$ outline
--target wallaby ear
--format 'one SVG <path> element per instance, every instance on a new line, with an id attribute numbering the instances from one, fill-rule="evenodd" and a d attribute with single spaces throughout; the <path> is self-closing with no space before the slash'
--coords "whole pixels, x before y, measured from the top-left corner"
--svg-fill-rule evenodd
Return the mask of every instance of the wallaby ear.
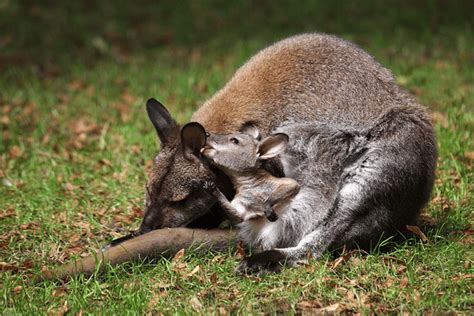
<path id="1" fill-rule="evenodd" d="M 196 122 L 190 122 L 183 126 L 181 130 L 181 142 L 184 154 L 185 157 L 189 160 L 194 160 L 199 157 L 200 152 L 201 148 L 205 146 L 206 140 L 206 132 L 203 126 Z"/>
<path id="2" fill-rule="evenodd" d="M 250 123 L 246 123 L 240 130 L 241 133 L 248 135 L 252 137 L 257 140 L 260 140 L 261 138 L 260 132 L 256 126 Z"/>
<path id="3" fill-rule="evenodd" d="M 289 138 L 287 134 L 281 133 L 277 133 L 269 136 L 264 139 L 260 142 L 258 146 L 257 153 L 259 155 L 258 160 L 266 160 L 274 157 L 283 152 L 286 148 L 289 142 Z"/>
<path id="4" fill-rule="evenodd" d="M 146 106 L 147 112 L 150 120 L 153 124 L 157 132 L 163 147 L 165 146 L 178 136 L 179 129 L 178 125 L 164 106 L 160 102 L 153 98 L 151 98 L 147 101 Z"/>

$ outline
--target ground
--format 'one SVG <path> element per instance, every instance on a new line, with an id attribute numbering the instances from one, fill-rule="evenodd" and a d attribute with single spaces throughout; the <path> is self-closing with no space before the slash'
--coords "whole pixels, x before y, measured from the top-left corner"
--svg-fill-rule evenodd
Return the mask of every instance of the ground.
<path id="1" fill-rule="evenodd" d="M 2 270 L 0 308 L 5 314 L 70 313 L 213 313 L 348 312 L 377 313 L 472 312 L 474 307 L 473 293 L 473 216 L 474 42 L 473 3 L 469 1 L 352 1 L 347 3 L 262 1 L 223 2 L 209 1 L 208 7 L 196 2 L 113 2 L 71 1 L 60 4 L 45 0 L 42 5 L 7 0 L 0 4 L 0 263 Z M 315 30 L 335 34 L 358 44 L 395 73 L 399 82 L 432 111 L 439 151 L 437 177 L 431 200 L 418 224 L 427 237 L 420 234 L 389 251 L 356 252 L 337 257 L 327 254 L 320 260 L 273 275 L 239 276 L 233 272 L 240 255 L 231 249 L 226 253 L 197 256 L 190 252 L 171 260 L 161 260 L 155 263 L 133 263 L 107 269 L 106 273 L 88 278 L 82 276 L 65 283 L 56 282 L 30 283 L 31 277 L 50 267 L 88 253 L 139 224 L 146 176 L 158 147 L 155 131 L 147 119 L 144 109 L 146 99 L 152 96 L 161 100 L 180 123 L 186 122 L 197 107 L 225 83 L 238 66 L 260 49 L 285 36 Z"/>

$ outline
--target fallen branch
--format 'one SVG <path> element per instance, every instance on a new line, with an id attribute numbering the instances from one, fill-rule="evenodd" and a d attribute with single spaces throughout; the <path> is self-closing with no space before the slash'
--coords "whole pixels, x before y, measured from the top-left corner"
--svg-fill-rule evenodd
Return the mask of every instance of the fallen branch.
<path id="1" fill-rule="evenodd" d="M 183 228 L 166 228 L 149 232 L 124 241 L 117 245 L 100 250 L 90 256 L 76 260 L 67 264 L 43 272 L 38 281 L 56 279 L 65 279 L 79 274 L 92 275 L 93 273 L 102 271 L 108 265 L 116 265 L 124 262 L 145 259 L 152 259 L 167 256 L 172 256 L 181 249 L 191 247 L 199 252 L 206 252 L 210 250 L 221 251 L 226 249 L 236 241 L 236 231 L 215 229 L 211 230 Z"/>

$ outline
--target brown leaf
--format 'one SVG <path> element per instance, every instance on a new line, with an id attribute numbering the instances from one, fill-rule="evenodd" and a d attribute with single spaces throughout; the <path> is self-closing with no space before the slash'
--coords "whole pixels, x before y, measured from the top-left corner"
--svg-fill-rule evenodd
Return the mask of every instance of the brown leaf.
<path id="1" fill-rule="evenodd" d="M 240 240 L 239 241 L 236 248 L 236 256 L 239 258 L 243 258 L 247 255 L 246 254 L 243 242 L 244 241 Z"/>
<path id="2" fill-rule="evenodd" d="M 321 302 L 317 300 L 313 300 L 309 301 L 307 300 L 305 300 L 298 302 L 296 306 L 297 308 L 298 309 L 308 312 L 314 311 L 321 308 L 323 306 Z"/>
<path id="3" fill-rule="evenodd" d="M 10 148 L 9 152 L 11 159 L 14 159 L 21 156 L 24 153 L 18 145 L 15 145 Z"/>
<path id="4" fill-rule="evenodd" d="M 400 265 L 399 268 L 398 268 L 396 273 L 399 274 L 404 274 L 402 273 L 406 272 L 407 268 L 405 265 Z"/>
<path id="5" fill-rule="evenodd" d="M 183 248 L 184 249 L 180 249 L 174 256 L 172 260 L 173 261 L 177 261 L 181 259 L 185 254 L 185 249 Z"/>
<path id="6" fill-rule="evenodd" d="M 318 312 L 328 313 L 334 313 L 343 306 L 340 305 L 340 303 L 336 303 L 319 309 Z"/>
<path id="7" fill-rule="evenodd" d="M 104 166 L 110 166 L 113 164 L 110 161 L 110 160 L 103 158 L 99 160 L 99 163 Z"/>
<path id="8" fill-rule="evenodd" d="M 358 250 L 353 250 L 335 259 L 330 265 L 331 269 L 335 269 L 340 265 L 346 262 L 355 254 L 359 252 Z"/>
<path id="9" fill-rule="evenodd" d="M 186 275 L 188 277 L 190 277 L 199 272 L 200 268 L 200 267 L 198 264 L 191 272 Z"/>
<path id="10" fill-rule="evenodd" d="M 85 118 L 81 118 L 77 120 L 70 124 L 70 127 L 74 133 L 78 135 L 83 134 L 92 133 L 97 134 L 101 132 L 102 128 L 98 125 L 92 122 Z"/>
<path id="11" fill-rule="evenodd" d="M 406 276 L 404 276 L 400 282 L 399 286 L 400 288 L 404 288 L 408 285 L 409 281 L 408 277 Z"/>
<path id="12" fill-rule="evenodd" d="M 72 81 L 68 83 L 68 88 L 73 91 L 76 91 L 84 87 L 84 82 L 82 80 L 78 79 L 74 80 L 72 80 Z"/>
<path id="13" fill-rule="evenodd" d="M 13 290 L 13 293 L 16 294 L 20 293 L 23 289 L 24 288 L 20 285 L 16 286 Z"/>
<path id="14" fill-rule="evenodd" d="M 21 268 L 13 264 L 10 264 L 6 262 L 0 262 L 0 271 L 12 271 L 16 272 L 20 270 Z"/>
<path id="15" fill-rule="evenodd" d="M 464 274 L 456 276 L 455 276 L 450 279 L 456 281 L 466 279 L 470 279 L 474 278 L 474 274 Z"/>
<path id="16" fill-rule="evenodd" d="M 1 210 L 0 215 L 0 219 L 3 218 L 7 217 L 11 217 L 15 215 L 16 213 L 14 208 L 13 207 L 9 207 L 5 209 L 3 209 Z"/>
<path id="17" fill-rule="evenodd" d="M 449 124 L 449 121 L 445 114 L 444 114 L 440 112 L 433 112 L 431 116 L 432 116 L 432 121 L 439 124 L 444 128 L 448 128 Z"/>
<path id="18" fill-rule="evenodd" d="M 393 262 L 391 261 L 398 263 L 396 264 L 404 265 L 405 263 L 404 261 L 397 258 L 393 256 L 387 256 L 383 257 L 383 259 L 384 263 L 389 264 L 387 263 Z"/>
<path id="19" fill-rule="evenodd" d="M 423 242 L 427 242 L 429 241 L 425 234 L 424 234 L 418 226 L 414 225 L 406 225 L 406 228 L 411 232 L 418 236 Z"/>
<path id="20" fill-rule="evenodd" d="M 210 282 L 215 286 L 217 283 L 217 274 L 215 273 L 213 273 L 210 278 Z"/>
<path id="21" fill-rule="evenodd" d="M 63 185 L 64 190 L 69 191 L 69 192 L 74 190 L 76 187 L 71 183 L 68 182 Z"/>
<path id="22" fill-rule="evenodd" d="M 199 312 L 203 307 L 203 306 L 199 299 L 195 296 L 191 298 L 189 302 L 193 309 L 197 312 Z"/>
<path id="23" fill-rule="evenodd" d="M 474 160 L 474 152 L 472 151 L 468 152 L 466 152 L 464 153 L 464 157 L 471 160 Z"/>

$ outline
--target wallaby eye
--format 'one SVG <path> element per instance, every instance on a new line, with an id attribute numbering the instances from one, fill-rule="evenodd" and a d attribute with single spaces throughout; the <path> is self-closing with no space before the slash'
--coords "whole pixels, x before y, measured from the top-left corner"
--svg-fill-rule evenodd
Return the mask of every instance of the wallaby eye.
<path id="1" fill-rule="evenodd" d="M 230 137 L 230 141 L 235 144 L 239 144 L 239 142 L 237 138 L 232 137 L 231 139 Z"/>
<path id="2" fill-rule="evenodd" d="M 206 137 L 210 137 L 210 133 L 208 132 L 205 133 Z"/>

